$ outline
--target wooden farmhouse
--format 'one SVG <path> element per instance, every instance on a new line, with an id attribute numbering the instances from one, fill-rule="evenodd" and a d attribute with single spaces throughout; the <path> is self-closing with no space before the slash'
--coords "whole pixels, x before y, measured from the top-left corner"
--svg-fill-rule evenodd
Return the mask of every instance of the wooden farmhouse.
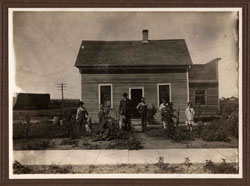
<path id="1" fill-rule="evenodd" d="M 218 58 L 204 65 L 193 65 L 188 48 L 184 39 L 160 40 L 148 40 L 148 30 L 142 30 L 142 40 L 132 41 L 90 41 L 86 40 L 82 41 L 76 61 L 75 66 L 78 68 L 81 75 L 81 91 L 82 99 L 92 118 L 96 119 L 100 103 L 106 107 L 110 107 L 115 114 L 118 110 L 120 101 L 124 92 L 128 93 L 132 103 L 133 118 L 139 117 L 136 107 L 142 97 L 145 97 L 147 103 L 151 106 L 154 105 L 157 109 L 164 98 L 173 103 L 175 109 L 179 111 L 180 121 L 185 121 L 185 116 L 184 112 L 188 102 L 190 102 L 194 105 L 200 105 L 203 116 L 214 116 L 217 112 L 219 107 L 218 80 Z M 155 117 L 159 119 L 159 113 Z"/>

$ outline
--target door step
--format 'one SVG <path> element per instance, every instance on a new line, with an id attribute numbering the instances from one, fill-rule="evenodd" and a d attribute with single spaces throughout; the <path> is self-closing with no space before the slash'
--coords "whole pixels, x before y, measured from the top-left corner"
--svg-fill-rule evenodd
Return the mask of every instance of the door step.
<path id="1" fill-rule="evenodd" d="M 133 126 L 140 125 L 141 125 L 141 120 L 139 119 L 131 119 L 131 122 Z"/>

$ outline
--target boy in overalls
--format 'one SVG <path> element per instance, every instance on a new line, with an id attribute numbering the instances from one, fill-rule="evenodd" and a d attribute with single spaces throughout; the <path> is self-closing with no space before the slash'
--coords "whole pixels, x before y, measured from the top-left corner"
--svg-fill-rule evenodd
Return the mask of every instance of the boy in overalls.
<path id="1" fill-rule="evenodd" d="M 79 107 L 77 109 L 76 119 L 78 123 L 79 127 L 79 132 L 81 135 L 82 131 L 82 125 L 84 128 L 85 124 L 86 120 L 87 122 L 88 113 L 85 107 L 83 107 L 84 104 L 81 100 L 79 103 Z"/>

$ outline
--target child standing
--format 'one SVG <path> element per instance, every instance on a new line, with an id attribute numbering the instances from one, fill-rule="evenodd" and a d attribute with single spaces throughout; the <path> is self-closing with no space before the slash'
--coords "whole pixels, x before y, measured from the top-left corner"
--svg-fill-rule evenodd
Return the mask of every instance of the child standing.
<path id="1" fill-rule="evenodd" d="M 147 110 L 148 104 L 147 106 L 144 96 L 143 98 L 142 96 L 141 101 L 137 106 L 138 107 L 136 107 L 139 112 L 141 116 L 142 131 L 143 133 L 146 129 L 147 119 Z"/>
<path id="2" fill-rule="evenodd" d="M 187 129 L 188 131 L 192 131 L 192 126 L 194 122 L 193 119 L 194 121 L 194 117 L 195 113 L 193 108 L 192 107 L 191 103 L 188 103 L 187 107 L 185 111 L 186 118 L 187 120 L 186 119 Z"/>

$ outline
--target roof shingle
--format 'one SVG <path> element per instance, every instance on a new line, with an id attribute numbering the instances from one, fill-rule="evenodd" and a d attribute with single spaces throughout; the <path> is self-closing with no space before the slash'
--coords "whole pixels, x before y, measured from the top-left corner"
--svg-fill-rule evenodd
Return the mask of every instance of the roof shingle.
<path id="1" fill-rule="evenodd" d="M 154 65 L 192 65 L 192 61 L 185 41 L 184 39 L 177 39 L 175 40 L 151 40 L 147 43 L 142 43 L 142 41 L 82 41 L 76 61 L 75 65 L 76 67 L 93 66 L 98 66 L 102 65 L 109 66 L 114 66 L 118 65 L 124 66 L 137 65 L 135 66 Z"/>

